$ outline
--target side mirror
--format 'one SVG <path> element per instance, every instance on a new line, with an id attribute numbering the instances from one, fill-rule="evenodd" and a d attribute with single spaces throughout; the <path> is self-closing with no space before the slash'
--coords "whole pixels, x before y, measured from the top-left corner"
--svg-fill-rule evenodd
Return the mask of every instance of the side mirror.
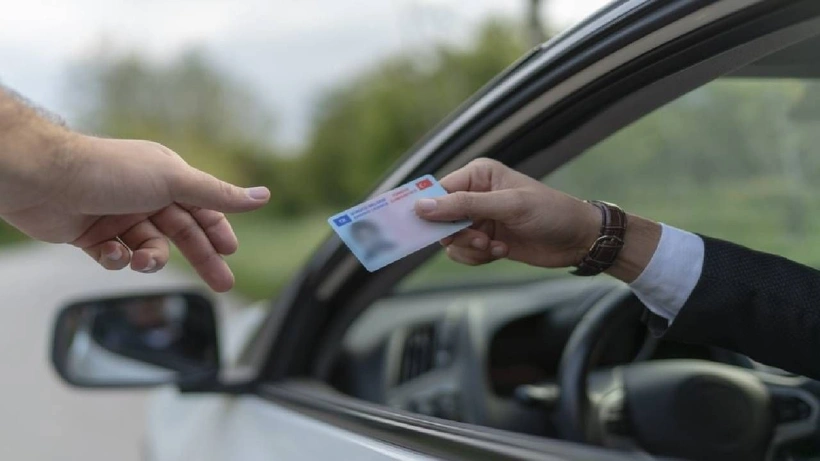
<path id="1" fill-rule="evenodd" d="M 175 383 L 181 385 L 212 380 L 217 376 L 219 369 L 219 352 L 215 314 L 211 302 L 203 296 L 191 293 L 171 292 L 88 300 L 71 304 L 61 310 L 56 320 L 53 334 L 52 359 L 55 369 L 64 380 L 71 384 L 82 387 L 142 387 Z"/>

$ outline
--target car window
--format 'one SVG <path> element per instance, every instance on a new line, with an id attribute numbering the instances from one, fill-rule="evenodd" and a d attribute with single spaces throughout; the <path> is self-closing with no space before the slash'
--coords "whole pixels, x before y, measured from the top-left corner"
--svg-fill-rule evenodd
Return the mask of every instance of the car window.
<path id="1" fill-rule="evenodd" d="M 544 179 L 546 184 L 585 199 L 598 199 L 617 203 L 630 212 L 695 232 L 730 240 L 761 250 L 778 254 L 815 267 L 820 266 L 820 216 L 816 214 L 820 198 L 820 83 L 812 79 L 727 77 L 717 80 L 693 91 L 646 116 L 610 137 Z M 408 290 L 439 284 L 445 285 L 511 278 L 566 276 L 567 270 L 543 270 L 503 261 L 481 268 L 462 266 L 447 260 L 443 252 L 405 280 L 401 289 Z"/>

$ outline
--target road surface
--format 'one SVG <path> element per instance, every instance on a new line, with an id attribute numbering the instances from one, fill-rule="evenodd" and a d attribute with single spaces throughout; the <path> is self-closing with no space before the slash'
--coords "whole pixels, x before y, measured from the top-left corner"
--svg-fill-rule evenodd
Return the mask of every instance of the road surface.
<path id="1" fill-rule="evenodd" d="M 188 274 L 170 267 L 157 274 L 140 274 L 127 270 L 116 272 L 104 271 L 81 251 L 66 245 L 50 245 L 31 243 L 0 250 L 0 361 L 3 391 L 0 395 L 0 452 L 4 460 L 39 460 L 130 461 L 139 460 L 139 447 L 143 434 L 145 391 L 84 391 L 69 387 L 62 383 L 50 367 L 49 348 L 53 316 L 56 310 L 68 300 L 107 294 L 130 292 L 160 288 L 203 286 Z M 239 302 L 234 298 L 221 297 L 220 303 L 234 305 Z"/>

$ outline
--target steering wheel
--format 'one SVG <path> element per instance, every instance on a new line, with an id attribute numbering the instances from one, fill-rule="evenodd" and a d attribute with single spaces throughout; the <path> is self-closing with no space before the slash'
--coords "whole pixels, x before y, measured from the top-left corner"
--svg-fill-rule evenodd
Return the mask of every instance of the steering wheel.
<path id="1" fill-rule="evenodd" d="M 648 452 L 654 454 L 700 460 L 772 460 L 785 443 L 808 436 L 819 430 L 820 398 L 810 390 L 817 385 L 806 378 L 779 376 L 703 360 L 664 360 L 635 362 L 608 370 L 591 371 L 595 352 L 603 339 L 628 317 L 635 318 L 639 304 L 626 286 L 618 285 L 601 297 L 587 312 L 575 328 L 563 352 L 558 375 L 560 394 L 553 417 L 564 438 L 575 441 Z"/>

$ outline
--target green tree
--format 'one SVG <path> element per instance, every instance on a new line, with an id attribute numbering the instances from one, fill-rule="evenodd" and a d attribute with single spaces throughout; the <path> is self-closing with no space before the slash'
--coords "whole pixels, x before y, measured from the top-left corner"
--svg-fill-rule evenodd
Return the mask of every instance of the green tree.
<path id="1" fill-rule="evenodd" d="M 150 139 L 167 145 L 175 150 L 193 165 L 206 171 L 217 172 L 225 179 L 242 183 L 248 179 L 246 163 L 250 161 L 272 160 L 273 149 L 271 141 L 273 117 L 266 107 L 260 103 L 258 98 L 206 60 L 202 53 L 192 51 L 166 65 L 156 65 L 137 55 L 118 56 L 102 53 L 77 66 L 73 71 L 71 82 L 73 101 L 79 112 L 82 128 L 105 136 Z"/>
<path id="2" fill-rule="evenodd" d="M 199 51 L 191 51 L 164 65 L 153 64 L 139 55 L 118 56 L 103 52 L 75 67 L 71 81 L 73 102 L 79 113 L 82 129 L 108 136 L 151 139 L 164 144 L 175 150 L 192 165 L 239 184 L 266 184 L 274 190 L 270 206 L 259 212 L 273 217 L 298 214 L 318 205 L 310 190 L 305 191 L 305 184 L 311 184 L 300 159 L 280 156 L 272 138 L 275 126 L 273 114 L 257 95 L 212 64 Z"/>
<path id="3" fill-rule="evenodd" d="M 491 21 L 481 28 L 470 46 L 438 45 L 431 54 L 415 55 L 405 53 L 385 60 L 369 71 L 327 93 L 319 105 L 305 157 L 305 172 L 315 184 L 315 198 L 322 203 L 337 207 L 349 204 L 366 192 L 376 178 L 380 176 L 408 149 L 468 97 L 521 55 L 527 48 L 520 29 L 512 22 Z"/>

